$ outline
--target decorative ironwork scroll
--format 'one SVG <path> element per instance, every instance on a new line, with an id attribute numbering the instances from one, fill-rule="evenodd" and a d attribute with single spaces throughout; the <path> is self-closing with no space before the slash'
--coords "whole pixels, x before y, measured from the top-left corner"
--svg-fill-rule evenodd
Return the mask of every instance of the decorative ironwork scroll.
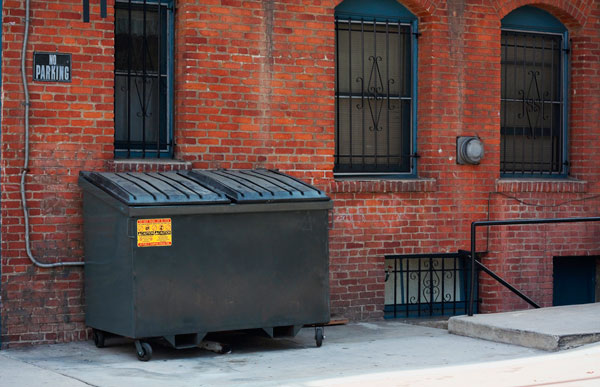
<path id="1" fill-rule="evenodd" d="M 527 72 L 530 77 L 527 93 L 527 95 L 523 89 L 519 89 L 518 93 L 522 98 L 522 112 L 517 114 L 518 118 L 521 119 L 526 116 L 530 131 L 534 139 L 536 137 L 534 130 L 535 128 L 540 127 L 540 118 L 543 120 L 547 120 L 548 116 L 544 114 L 544 104 L 550 97 L 550 93 L 547 91 L 541 95 L 538 80 L 540 74 L 540 70 L 531 70 Z"/>
<path id="2" fill-rule="evenodd" d="M 385 91 L 379 63 L 384 59 L 379 55 L 377 56 L 369 56 L 368 59 L 372 64 L 369 73 L 369 80 L 367 86 L 366 98 L 372 123 L 369 127 L 369 131 L 382 131 L 383 127 L 380 125 L 383 108 L 387 105 L 387 110 L 393 110 L 394 106 L 390 104 Z M 391 78 L 387 80 L 388 94 L 389 92 L 389 86 L 395 83 L 395 79 Z M 356 81 L 361 83 L 361 87 L 363 87 L 363 77 L 358 77 Z M 357 105 L 358 110 L 364 108 L 364 102 Z M 383 101 L 387 99 L 387 104 Z"/>

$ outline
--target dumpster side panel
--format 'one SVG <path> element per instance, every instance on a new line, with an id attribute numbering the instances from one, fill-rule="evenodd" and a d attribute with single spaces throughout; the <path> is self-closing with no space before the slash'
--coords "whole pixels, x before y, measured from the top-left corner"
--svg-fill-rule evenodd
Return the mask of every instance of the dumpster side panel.
<path id="1" fill-rule="evenodd" d="M 133 327 L 132 270 L 131 248 L 128 236 L 128 218 L 114 207 L 108 204 L 113 199 L 104 194 L 102 199 L 95 195 L 84 191 L 84 202 L 83 206 L 84 216 L 87 220 L 84 224 L 85 272 L 86 324 L 91 327 L 120 335 L 131 337 L 134 333 Z"/>
<path id="2" fill-rule="evenodd" d="M 172 247 L 134 247 L 136 337 L 163 336 L 178 334 L 322 323 L 329 322 L 328 230 L 327 210 L 305 210 L 261 213 L 212 214 L 188 216 L 173 216 L 172 221 Z"/>

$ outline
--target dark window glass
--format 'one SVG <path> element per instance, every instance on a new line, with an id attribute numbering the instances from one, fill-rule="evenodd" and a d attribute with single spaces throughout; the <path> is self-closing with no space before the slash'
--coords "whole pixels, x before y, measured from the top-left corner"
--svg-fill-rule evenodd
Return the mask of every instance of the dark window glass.
<path id="1" fill-rule="evenodd" d="M 127 157 L 153 157 L 170 156 L 169 114 L 171 110 L 168 100 L 168 42 L 167 35 L 168 27 L 167 6 L 159 6 L 155 3 L 149 4 L 117 2 L 115 18 L 115 151 L 117 155 Z"/>
<path id="2" fill-rule="evenodd" d="M 563 64 L 562 35 L 511 31 L 502 31 L 501 46 L 502 51 L 501 115 L 501 170 L 502 174 L 521 175 L 535 175 L 546 174 L 555 175 L 563 173 L 563 147 L 564 137 L 563 118 L 565 99 L 563 91 Z"/>
<path id="3" fill-rule="evenodd" d="M 398 22 L 354 20 L 338 18 L 336 22 L 336 92 L 335 173 L 387 173 L 410 172 L 411 133 L 412 121 L 411 116 L 413 100 L 412 89 L 411 27 Z"/>

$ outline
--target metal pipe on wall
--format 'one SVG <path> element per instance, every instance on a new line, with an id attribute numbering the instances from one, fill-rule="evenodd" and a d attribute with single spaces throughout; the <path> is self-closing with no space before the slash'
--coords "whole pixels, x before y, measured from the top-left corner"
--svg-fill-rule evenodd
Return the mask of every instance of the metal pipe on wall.
<path id="1" fill-rule="evenodd" d="M 30 15 L 30 0 L 26 0 L 25 20 L 25 24 L 23 42 L 21 54 L 21 70 L 23 89 L 25 98 L 24 107 L 25 105 L 24 116 L 24 158 L 23 167 L 21 173 L 20 188 L 20 192 L 23 211 L 25 227 L 25 244 L 28 257 L 34 265 L 44 268 L 49 268 L 67 266 L 79 266 L 84 265 L 84 262 L 67 262 L 45 263 L 41 262 L 34 257 L 31 251 L 30 241 L 29 218 L 27 203 L 25 182 L 28 171 L 29 161 L 29 119 L 30 101 L 27 81 L 26 68 L 26 54 L 29 35 Z"/>

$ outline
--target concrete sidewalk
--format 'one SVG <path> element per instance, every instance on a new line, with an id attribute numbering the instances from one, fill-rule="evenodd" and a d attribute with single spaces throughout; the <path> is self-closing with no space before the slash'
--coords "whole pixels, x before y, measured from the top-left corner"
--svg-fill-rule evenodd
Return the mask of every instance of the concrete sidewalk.
<path id="1" fill-rule="evenodd" d="M 457 316 L 449 318 L 448 331 L 454 334 L 512 344 L 551 351 L 573 348 L 586 344 L 600 341 L 600 303 L 551 307 L 501 313 L 485 314 L 480 314 L 472 316 Z"/>
<path id="2" fill-rule="evenodd" d="M 472 381 L 479 385 L 529 385 L 549 380 L 578 380 L 577 385 L 592 383 L 600 384 L 600 345 L 595 344 L 553 355 L 543 351 L 448 334 L 446 330 L 404 324 L 392 321 L 361 323 L 326 328 L 326 340 L 321 348 L 315 348 L 313 329 L 305 328 L 293 339 L 271 339 L 248 335 L 230 335 L 222 337 L 233 349 L 231 354 L 220 355 L 200 349 L 178 350 L 154 345 L 154 358 L 149 362 L 141 362 L 137 360 L 132 343 L 118 340 L 101 349 L 96 348 L 91 341 L 85 342 L 0 351 L 0 386 L 221 386 L 242 385 L 259 386 L 434 385 L 476 385 Z M 544 364 L 553 364 L 546 370 Z"/>

